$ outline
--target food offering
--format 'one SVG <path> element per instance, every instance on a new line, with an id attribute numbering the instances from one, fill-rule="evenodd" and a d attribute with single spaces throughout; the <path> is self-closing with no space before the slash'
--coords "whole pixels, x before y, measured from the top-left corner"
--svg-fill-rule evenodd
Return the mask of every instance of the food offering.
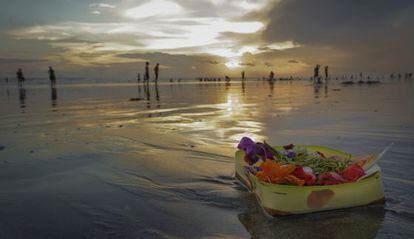
<path id="1" fill-rule="evenodd" d="M 274 216 L 305 213 L 350 207 L 381 203 L 385 201 L 381 176 L 381 169 L 376 163 L 389 147 L 380 154 L 357 157 L 338 150 L 321 146 L 288 144 L 290 145 L 272 147 L 265 142 L 256 142 L 245 136 L 240 142 L 236 154 L 236 177 L 251 191 L 255 193 L 259 203 L 267 214 Z"/>

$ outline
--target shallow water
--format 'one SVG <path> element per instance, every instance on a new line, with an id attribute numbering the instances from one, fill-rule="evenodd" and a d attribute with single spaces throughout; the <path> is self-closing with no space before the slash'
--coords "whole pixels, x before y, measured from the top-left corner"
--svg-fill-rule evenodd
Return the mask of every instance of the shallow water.
<path id="1" fill-rule="evenodd" d="M 270 238 L 307 238 L 311 237 L 334 238 L 403 238 L 414 237 L 414 178 L 413 174 L 414 138 L 414 82 L 387 82 L 376 85 L 361 85 L 345 86 L 332 81 L 328 86 L 312 86 L 309 81 L 278 82 L 271 84 L 261 81 L 253 82 L 207 83 L 192 82 L 151 84 L 149 88 L 131 83 L 82 84 L 66 82 L 58 85 L 55 92 L 46 84 L 28 84 L 21 91 L 12 83 L 0 85 L 0 213 L 0 238 Z M 274 144 L 320 144 L 357 154 L 365 154 L 379 152 L 393 141 L 394 145 L 381 161 L 387 202 L 384 206 L 364 207 L 269 220 L 262 215 L 254 197 L 243 189 L 234 178 L 233 154 L 235 145 L 242 136 L 250 136 L 257 140 L 265 139 Z"/>

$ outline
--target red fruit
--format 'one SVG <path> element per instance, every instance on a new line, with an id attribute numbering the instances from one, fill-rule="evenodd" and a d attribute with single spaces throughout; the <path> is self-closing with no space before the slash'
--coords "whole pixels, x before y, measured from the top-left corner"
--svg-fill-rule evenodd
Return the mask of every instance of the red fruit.
<path id="1" fill-rule="evenodd" d="M 319 184 L 324 185 L 330 185 L 339 184 L 347 182 L 342 176 L 334 172 L 325 172 L 320 174 L 319 175 Z"/>
<path id="2" fill-rule="evenodd" d="M 350 166 L 343 172 L 341 173 L 342 177 L 348 181 L 355 181 L 359 179 L 360 178 L 365 175 L 365 173 L 364 169 L 360 166 L 356 164 L 354 164 Z"/>
<path id="3" fill-rule="evenodd" d="M 309 186 L 310 185 L 314 185 L 316 181 L 316 177 L 313 173 L 307 172 L 305 172 L 302 166 L 298 166 L 293 173 L 293 175 L 300 179 L 305 180 L 305 184 Z"/>

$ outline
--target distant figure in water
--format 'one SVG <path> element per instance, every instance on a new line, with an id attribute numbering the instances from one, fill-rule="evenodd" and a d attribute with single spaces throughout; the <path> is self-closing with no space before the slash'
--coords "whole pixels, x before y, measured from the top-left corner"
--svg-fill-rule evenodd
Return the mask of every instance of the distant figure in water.
<path id="1" fill-rule="evenodd" d="M 140 72 L 139 74 L 138 72 L 137 79 L 138 84 L 141 80 Z"/>
<path id="2" fill-rule="evenodd" d="M 17 72 L 17 78 L 19 86 L 22 86 L 24 81 L 25 81 L 25 79 L 22 71 L 20 67 Z"/>
<path id="3" fill-rule="evenodd" d="M 272 81 L 274 80 L 274 73 L 272 70 L 269 75 L 269 80 Z"/>
<path id="4" fill-rule="evenodd" d="M 230 77 L 226 75 L 225 77 L 225 81 L 229 82 L 231 79 Z"/>
<path id="5" fill-rule="evenodd" d="M 245 71 L 243 69 L 242 74 L 242 79 L 244 82 L 245 78 Z"/>
<path id="6" fill-rule="evenodd" d="M 325 66 L 324 71 L 325 69 L 325 79 L 327 80 L 329 76 L 328 71 L 328 66 Z"/>
<path id="7" fill-rule="evenodd" d="M 316 65 L 314 69 L 314 78 L 318 78 L 319 76 L 319 71 L 320 65 Z"/>
<path id="8" fill-rule="evenodd" d="M 144 81 L 149 81 L 149 62 L 146 62 L 145 66 L 145 70 Z"/>
<path id="9" fill-rule="evenodd" d="M 154 68 L 155 79 L 156 83 L 158 81 L 159 71 L 159 64 L 158 62 Z"/>
<path id="10" fill-rule="evenodd" d="M 321 65 L 317 64 L 314 69 L 314 80 L 317 80 L 318 83 L 320 83 L 320 78 L 319 74 L 320 66 Z"/>
<path id="11" fill-rule="evenodd" d="M 55 85 L 56 83 L 56 77 L 55 72 L 51 66 L 49 66 L 49 71 L 48 69 L 49 77 L 50 81 L 52 85 Z"/>
<path id="12" fill-rule="evenodd" d="M 8 81 L 8 77 L 7 78 L 6 76 L 5 81 L 7 84 L 9 80 Z"/>

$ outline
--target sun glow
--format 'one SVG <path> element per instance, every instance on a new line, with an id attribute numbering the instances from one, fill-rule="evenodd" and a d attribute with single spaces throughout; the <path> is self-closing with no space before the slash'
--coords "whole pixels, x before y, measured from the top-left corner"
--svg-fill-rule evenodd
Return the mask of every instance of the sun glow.
<path id="1" fill-rule="evenodd" d="M 241 67 L 240 62 L 232 60 L 231 60 L 227 62 L 226 61 L 225 65 L 227 68 L 232 69 L 236 69 Z"/>

